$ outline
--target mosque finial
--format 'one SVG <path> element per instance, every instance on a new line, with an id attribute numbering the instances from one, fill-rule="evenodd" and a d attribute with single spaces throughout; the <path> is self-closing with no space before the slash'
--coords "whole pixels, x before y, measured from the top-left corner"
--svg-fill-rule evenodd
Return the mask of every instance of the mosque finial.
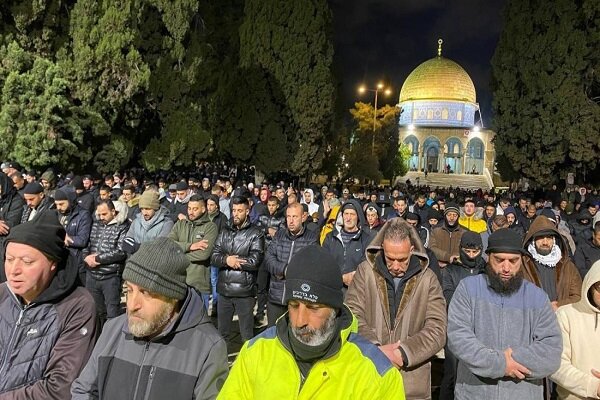
<path id="1" fill-rule="evenodd" d="M 438 57 L 441 57 L 442 49 L 443 40 L 441 39 L 442 38 L 438 39 Z"/>

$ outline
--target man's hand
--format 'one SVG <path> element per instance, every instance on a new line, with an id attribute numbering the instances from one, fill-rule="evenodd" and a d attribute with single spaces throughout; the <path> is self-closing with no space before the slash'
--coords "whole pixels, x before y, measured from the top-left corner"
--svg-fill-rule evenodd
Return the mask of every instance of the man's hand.
<path id="1" fill-rule="evenodd" d="M 596 378 L 600 379 L 600 371 L 593 369 L 592 368 L 591 372 Z M 597 392 L 597 396 L 600 397 L 600 385 L 598 385 Z"/>
<path id="2" fill-rule="evenodd" d="M 67 234 L 66 233 L 64 243 L 67 247 L 71 245 L 72 245 L 73 241 L 73 239 Z"/>
<path id="3" fill-rule="evenodd" d="M 186 220 L 187 218 L 187 216 L 185 214 L 181 213 L 179 214 L 178 215 L 178 220 Z"/>
<path id="4" fill-rule="evenodd" d="M 349 286 L 352 282 L 355 272 L 354 270 L 354 272 L 346 273 L 342 275 L 344 285 Z"/>
<path id="5" fill-rule="evenodd" d="M 525 379 L 527 375 L 531 374 L 530 370 L 529 370 L 524 366 L 515 361 L 512 357 L 512 349 L 508 347 L 504 352 L 506 363 L 505 376 L 521 380 Z"/>
<path id="6" fill-rule="evenodd" d="M 1 220 L 0 221 L 0 235 L 7 235 L 9 232 L 10 228 L 6 223 L 5 221 Z"/>
<path id="7" fill-rule="evenodd" d="M 246 263 L 246 260 L 242 259 L 237 255 L 231 255 L 226 258 L 226 263 L 230 268 L 237 269 L 241 269 L 241 266 Z"/>
<path id="8" fill-rule="evenodd" d="M 270 237 L 274 237 L 277 231 L 277 229 L 270 227 L 268 229 L 268 234 Z"/>
<path id="9" fill-rule="evenodd" d="M 400 341 L 385 345 L 380 345 L 379 348 L 396 368 L 401 368 L 403 365 L 402 355 L 399 349 Z"/>
<path id="10" fill-rule="evenodd" d="M 328 215 L 331 209 L 329 202 L 330 201 L 326 199 L 323 201 L 323 205 L 324 215 Z"/>
<path id="11" fill-rule="evenodd" d="M 294 193 L 294 189 L 290 186 L 289 188 L 288 186 L 287 193 L 288 196 Z"/>
<path id="12" fill-rule="evenodd" d="M 205 239 L 192 243 L 192 245 L 190 245 L 190 251 L 202 250 L 206 250 L 208 247 L 208 241 Z"/>
<path id="13" fill-rule="evenodd" d="M 94 253 L 89 255 L 84 259 L 85 263 L 89 265 L 90 268 L 94 268 L 98 266 L 99 264 L 96 260 L 96 255 L 98 255 Z"/>
<path id="14" fill-rule="evenodd" d="M 553 311 L 555 311 L 556 312 L 559 306 L 558 307 L 558 302 L 556 301 L 552 301 L 551 304 Z"/>

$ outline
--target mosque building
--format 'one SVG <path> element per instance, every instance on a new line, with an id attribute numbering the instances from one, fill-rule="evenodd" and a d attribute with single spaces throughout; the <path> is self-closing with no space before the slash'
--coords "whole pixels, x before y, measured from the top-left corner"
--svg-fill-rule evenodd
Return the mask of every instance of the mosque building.
<path id="1" fill-rule="evenodd" d="M 495 153 L 492 141 L 495 132 L 481 127 L 481 115 L 476 98 L 476 91 L 473 82 L 467 73 L 459 64 L 442 56 L 442 39 L 438 43 L 438 52 L 437 56 L 422 63 L 409 74 L 401 89 L 398 105 L 402 110 L 399 120 L 399 130 L 400 142 L 408 145 L 411 155 L 407 163 L 410 171 L 441 173 L 468 174 L 483 174 L 490 178 L 493 174 Z"/>

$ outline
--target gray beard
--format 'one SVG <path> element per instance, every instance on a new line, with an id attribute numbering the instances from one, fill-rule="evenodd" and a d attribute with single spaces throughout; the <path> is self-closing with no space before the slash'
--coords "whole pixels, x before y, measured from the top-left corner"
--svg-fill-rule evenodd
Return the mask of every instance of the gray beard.
<path id="1" fill-rule="evenodd" d="M 295 338 L 302 343 L 311 346 L 319 346 L 330 340 L 336 329 L 336 312 L 332 311 L 330 315 L 321 328 L 317 329 L 312 329 L 307 326 L 300 328 L 291 327 L 291 331 Z"/>
<path id="2" fill-rule="evenodd" d="M 142 320 L 134 322 L 129 317 L 129 311 L 128 314 L 128 325 L 130 333 L 134 336 L 140 338 L 146 337 L 160 333 L 158 330 L 167 324 L 174 314 L 174 310 L 176 303 L 164 303 L 164 304 L 153 317 L 151 320 Z"/>

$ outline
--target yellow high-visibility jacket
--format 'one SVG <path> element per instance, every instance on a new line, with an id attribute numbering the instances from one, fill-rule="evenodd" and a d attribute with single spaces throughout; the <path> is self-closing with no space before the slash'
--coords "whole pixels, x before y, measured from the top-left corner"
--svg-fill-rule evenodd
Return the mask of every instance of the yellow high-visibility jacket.
<path id="1" fill-rule="evenodd" d="M 477 219 L 473 216 L 469 217 L 465 216 L 459 217 L 459 225 L 473 232 L 477 233 L 481 233 L 487 231 L 487 223 L 482 219 Z"/>
<path id="2" fill-rule="evenodd" d="M 272 327 L 244 344 L 217 399 L 258 399 L 262 400 L 315 399 L 333 400 L 338 399 L 379 399 L 405 399 L 402 377 L 399 372 L 376 346 L 356 333 L 358 325 L 356 318 L 352 315 L 352 323 L 340 332 L 342 343 L 340 349 L 335 355 L 316 362 L 301 386 L 301 373 L 292 354 L 283 344 L 277 336 L 276 327 Z"/>

